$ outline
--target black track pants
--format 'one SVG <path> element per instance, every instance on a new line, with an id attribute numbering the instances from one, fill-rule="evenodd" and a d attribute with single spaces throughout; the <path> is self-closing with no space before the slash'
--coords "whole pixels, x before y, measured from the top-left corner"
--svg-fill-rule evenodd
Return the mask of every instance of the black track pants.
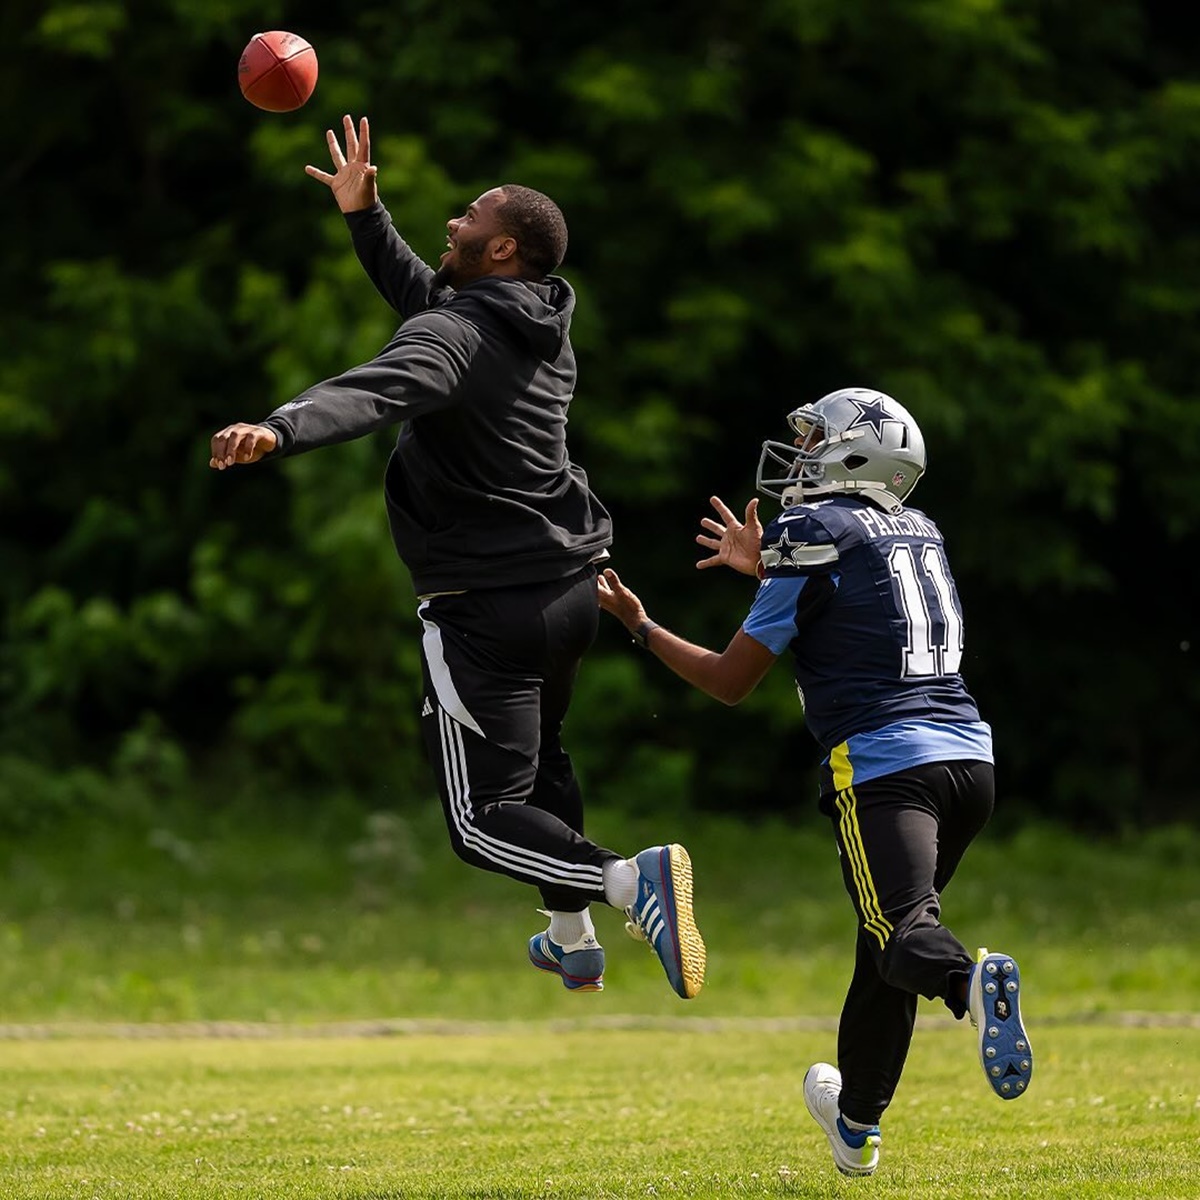
<path id="1" fill-rule="evenodd" d="M 429 760 L 436 776 L 453 848 L 468 863 L 531 884 L 540 889 L 545 908 L 576 912 L 604 896 L 602 867 L 620 856 L 585 839 L 582 798 L 569 757 L 559 739 L 582 656 L 597 636 L 598 614 L 596 572 L 590 567 L 564 580 L 435 596 L 420 604 L 425 693 L 422 709 L 422 727 Z"/>
<path id="2" fill-rule="evenodd" d="M 991 764 L 975 761 L 949 761 L 921 766 L 857 785 L 823 799 L 823 808 L 832 811 L 844 882 L 859 918 L 855 966 L 839 1024 L 838 1056 L 843 1082 L 840 1110 L 852 1120 L 875 1124 L 893 1097 L 905 1063 L 915 1023 L 918 995 L 944 1000 L 958 1018 L 964 1013 L 955 991 L 974 959 L 949 929 L 940 923 L 940 893 L 950 879 L 967 847 L 991 816 L 994 800 L 994 774 Z"/>

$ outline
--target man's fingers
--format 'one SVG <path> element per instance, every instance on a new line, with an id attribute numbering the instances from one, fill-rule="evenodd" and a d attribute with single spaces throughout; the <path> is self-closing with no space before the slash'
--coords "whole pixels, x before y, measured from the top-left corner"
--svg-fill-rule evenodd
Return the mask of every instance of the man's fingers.
<path id="1" fill-rule="evenodd" d="M 348 161 L 358 161 L 359 145 L 355 125 L 350 115 L 346 114 L 343 118 L 343 126 L 345 141 L 345 151 Z"/>
<path id="2" fill-rule="evenodd" d="M 326 131 L 326 138 L 331 158 L 336 168 L 340 169 L 346 165 L 346 159 L 338 142 L 336 134 L 331 129 Z"/>
<path id="3" fill-rule="evenodd" d="M 271 430 L 261 426 L 239 423 L 228 426 L 214 434 L 210 442 L 210 467 L 221 470 L 236 464 L 253 463 L 276 447 L 277 439 Z"/>
<path id="4" fill-rule="evenodd" d="M 224 468 L 229 438 L 229 428 L 218 431 L 210 440 L 210 466 L 220 469 Z"/>
<path id="5" fill-rule="evenodd" d="M 328 186 L 332 186 L 335 177 L 330 174 L 311 165 L 305 165 L 305 172 L 310 176 Z"/>
<path id="6" fill-rule="evenodd" d="M 727 527 L 724 525 L 708 517 L 700 519 L 702 528 L 706 529 L 715 534 L 719 537 L 724 534 Z"/>
<path id="7" fill-rule="evenodd" d="M 697 569 L 704 569 L 720 565 L 722 561 L 719 556 L 715 555 L 711 557 L 697 561 L 696 565 Z"/>
<path id="8" fill-rule="evenodd" d="M 756 519 L 758 505 L 760 500 L 756 497 L 751 499 L 746 506 L 745 515 L 745 524 L 753 524 Z"/>
<path id="9" fill-rule="evenodd" d="M 359 125 L 359 141 L 360 161 L 366 163 L 370 163 L 370 142 L 369 123 L 367 117 L 363 116 L 360 120 Z"/>
<path id="10" fill-rule="evenodd" d="M 238 462 L 243 463 L 252 463 L 258 461 L 266 451 L 265 440 L 260 432 L 255 431 L 246 435 L 239 449 Z"/>
<path id="11" fill-rule="evenodd" d="M 702 534 L 695 536 L 696 543 L 708 549 L 719 552 L 721 548 L 722 544 L 721 540 L 707 537 Z"/>
<path id="12" fill-rule="evenodd" d="M 226 462 L 231 465 L 242 461 L 242 450 L 247 436 L 244 431 L 236 431 L 229 440 L 226 453 Z"/>
<path id="13" fill-rule="evenodd" d="M 257 461 L 267 452 L 271 441 L 270 435 L 260 427 L 250 427 L 242 436 L 238 449 L 237 461 L 241 463 L 249 463 Z"/>

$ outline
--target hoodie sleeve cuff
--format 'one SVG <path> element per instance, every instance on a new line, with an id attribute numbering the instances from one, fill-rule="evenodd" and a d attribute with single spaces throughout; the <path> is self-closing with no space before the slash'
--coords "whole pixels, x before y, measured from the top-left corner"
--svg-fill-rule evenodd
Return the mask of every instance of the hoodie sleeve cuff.
<path id="1" fill-rule="evenodd" d="M 282 421 L 274 417 L 270 417 L 258 423 L 263 427 L 269 429 L 276 437 L 276 448 L 269 453 L 268 457 L 282 457 L 286 455 L 294 439 L 288 426 Z"/>
<path id="2" fill-rule="evenodd" d="M 392 218 L 381 202 L 377 200 L 371 208 L 344 213 L 344 219 L 353 237 L 367 237 L 375 235 L 392 225 Z"/>

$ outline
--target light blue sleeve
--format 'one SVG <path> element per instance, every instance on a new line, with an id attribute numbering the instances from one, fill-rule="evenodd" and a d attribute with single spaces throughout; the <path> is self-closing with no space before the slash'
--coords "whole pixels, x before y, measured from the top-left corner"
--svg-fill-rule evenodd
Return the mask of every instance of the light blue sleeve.
<path id="1" fill-rule="evenodd" d="M 805 576 L 791 575 L 765 578 L 760 585 L 751 609 L 742 626 L 743 631 L 779 657 L 797 635 L 797 606 L 800 595 L 808 580 Z"/>

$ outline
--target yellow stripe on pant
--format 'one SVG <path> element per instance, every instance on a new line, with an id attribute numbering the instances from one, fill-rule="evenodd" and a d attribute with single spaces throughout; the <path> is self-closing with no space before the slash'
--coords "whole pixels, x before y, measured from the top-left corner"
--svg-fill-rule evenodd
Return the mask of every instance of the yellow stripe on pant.
<path id="1" fill-rule="evenodd" d="M 861 837 L 857 816 L 857 801 L 852 787 L 837 792 L 836 804 L 839 815 L 839 831 L 851 868 L 864 928 L 876 938 L 883 950 L 893 928 L 892 924 L 884 917 L 874 886 Z"/>

